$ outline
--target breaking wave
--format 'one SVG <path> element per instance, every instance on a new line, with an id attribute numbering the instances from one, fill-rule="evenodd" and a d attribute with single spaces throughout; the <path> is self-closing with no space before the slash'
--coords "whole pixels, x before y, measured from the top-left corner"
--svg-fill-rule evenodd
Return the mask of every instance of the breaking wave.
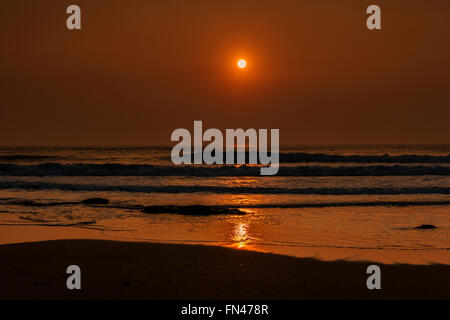
<path id="1" fill-rule="evenodd" d="M 450 155 L 443 156 L 431 155 L 395 155 L 395 156 L 387 154 L 383 155 L 337 155 L 317 153 L 280 153 L 280 163 L 299 162 L 313 162 L 336 163 L 413 163 L 450 163 Z"/>
<path id="2" fill-rule="evenodd" d="M 84 191 L 126 192 L 133 193 L 196 193 L 200 192 L 207 193 L 240 194 L 295 194 L 340 195 L 351 195 L 380 194 L 389 195 L 412 194 L 450 194 L 450 188 L 446 187 L 417 187 L 383 188 L 372 187 L 362 188 L 288 188 L 266 187 L 236 187 L 197 185 L 186 186 L 180 185 L 155 186 L 139 185 L 113 185 L 81 184 L 42 182 L 10 181 L 0 182 L 0 190 L 11 189 L 40 190 L 52 190 L 73 191 L 77 192 Z M 26 203 L 19 203 L 22 205 L 30 205 Z"/>
<path id="3" fill-rule="evenodd" d="M 56 156 L 36 155 L 22 155 L 18 154 L 16 155 L 0 155 L 0 161 L 39 161 L 46 160 L 46 161 L 59 159 L 61 158 Z"/>
<path id="4" fill-rule="evenodd" d="M 450 205 L 450 200 L 422 201 L 418 200 L 398 201 L 381 201 L 353 201 L 331 202 L 321 202 L 273 203 L 246 204 L 228 205 L 193 205 L 189 206 L 169 205 L 162 206 L 158 205 L 146 206 L 137 204 L 135 205 L 116 203 L 101 206 L 105 208 L 110 208 L 132 210 L 140 211 L 148 214 L 157 213 L 185 214 L 192 215 L 197 215 L 196 211 L 202 211 L 201 215 L 224 214 L 244 214 L 247 212 L 235 210 L 240 209 L 260 209 L 277 208 L 281 209 L 302 208 L 349 207 L 394 206 L 404 207 L 407 206 L 435 206 Z M 66 206 L 83 205 L 83 201 L 73 202 L 50 202 L 48 203 L 28 201 L 8 201 L 0 204 L 23 206 Z M 27 217 L 19 217 L 22 219 L 38 222 L 46 222 Z"/>
<path id="5" fill-rule="evenodd" d="M 226 176 L 260 176 L 260 167 L 244 165 L 238 166 L 227 165 L 205 166 L 171 166 L 149 165 L 101 164 L 76 164 L 44 163 L 34 165 L 0 164 L 0 175 L 17 176 L 192 176 L 203 177 Z M 437 165 L 433 166 L 413 165 L 408 166 L 404 165 L 375 165 L 371 166 L 339 166 L 335 167 L 327 166 L 298 166 L 280 167 L 277 176 L 378 176 L 399 175 L 408 176 L 431 175 L 450 175 L 450 167 Z"/>

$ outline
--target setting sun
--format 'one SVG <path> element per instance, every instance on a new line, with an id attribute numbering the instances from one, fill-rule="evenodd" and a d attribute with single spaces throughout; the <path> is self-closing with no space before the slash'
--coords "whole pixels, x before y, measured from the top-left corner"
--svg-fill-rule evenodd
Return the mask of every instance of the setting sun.
<path id="1" fill-rule="evenodd" d="M 246 68 L 247 64 L 246 60 L 242 59 L 241 59 L 237 61 L 237 66 L 241 69 L 242 69 Z"/>

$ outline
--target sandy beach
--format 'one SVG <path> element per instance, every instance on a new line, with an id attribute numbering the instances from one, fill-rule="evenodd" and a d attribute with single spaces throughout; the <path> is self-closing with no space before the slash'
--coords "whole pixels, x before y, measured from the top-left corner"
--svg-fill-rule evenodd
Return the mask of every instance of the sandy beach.
<path id="1" fill-rule="evenodd" d="M 0 245 L 1 264 L 0 269 L 0 299 L 450 299 L 450 265 L 415 266 L 411 265 L 380 265 L 382 272 L 382 289 L 370 291 L 366 287 L 366 268 L 371 263 L 353 262 L 328 262 L 218 247 L 107 241 L 103 240 L 76 240 L 71 239 Z M 66 267 L 73 264 L 79 265 L 82 271 L 82 290 L 69 291 L 66 287 Z"/>

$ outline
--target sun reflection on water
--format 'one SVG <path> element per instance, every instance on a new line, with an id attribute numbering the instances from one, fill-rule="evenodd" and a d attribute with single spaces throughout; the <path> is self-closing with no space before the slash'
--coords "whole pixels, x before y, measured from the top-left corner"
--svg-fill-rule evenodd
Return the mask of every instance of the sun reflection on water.
<path id="1" fill-rule="evenodd" d="M 239 222 L 235 227 L 233 231 L 233 235 L 232 239 L 234 247 L 241 248 L 241 249 L 246 247 L 248 243 L 249 239 L 248 231 L 248 227 L 247 223 Z"/>

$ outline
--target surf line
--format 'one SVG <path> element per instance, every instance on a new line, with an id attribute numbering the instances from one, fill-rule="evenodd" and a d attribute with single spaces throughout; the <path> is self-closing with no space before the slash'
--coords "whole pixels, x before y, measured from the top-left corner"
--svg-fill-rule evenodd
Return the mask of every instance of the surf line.
<path id="1" fill-rule="evenodd" d="M 225 164 L 245 164 L 246 158 L 246 141 L 248 141 L 248 152 L 249 164 L 258 164 L 259 157 L 259 164 L 263 165 L 260 169 L 260 175 L 273 175 L 277 174 L 279 167 L 279 129 L 270 129 L 270 155 L 268 152 L 268 129 L 262 129 L 257 130 L 250 128 L 245 131 L 240 129 L 226 129 L 225 136 Z M 172 148 L 171 157 L 172 161 L 175 165 L 192 163 L 192 154 L 194 164 L 205 164 L 209 165 L 218 164 L 224 164 L 224 136 L 221 130 L 214 128 L 210 128 L 203 132 L 203 126 L 202 121 L 196 120 L 194 123 L 193 148 L 192 147 L 192 137 L 189 129 L 179 128 L 174 130 L 171 135 L 171 141 L 175 141 L 180 142 Z M 203 148 L 203 142 L 210 142 L 210 143 Z"/>

